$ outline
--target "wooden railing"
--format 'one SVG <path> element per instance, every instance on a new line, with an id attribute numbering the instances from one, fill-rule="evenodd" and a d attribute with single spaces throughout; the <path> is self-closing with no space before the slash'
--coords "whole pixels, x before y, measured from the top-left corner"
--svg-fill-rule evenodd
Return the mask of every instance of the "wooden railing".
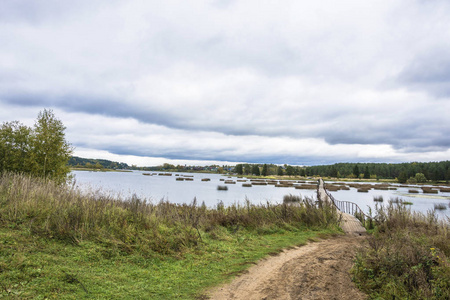
<path id="1" fill-rule="evenodd" d="M 365 214 L 359 206 L 355 203 L 347 201 L 344 201 L 336 200 L 332 194 L 326 189 L 325 182 L 324 183 L 324 190 L 335 206 L 341 212 L 353 215 L 365 226 L 366 222 L 367 221 L 371 220 L 371 217 Z M 318 193 L 319 195 L 319 190 Z"/>

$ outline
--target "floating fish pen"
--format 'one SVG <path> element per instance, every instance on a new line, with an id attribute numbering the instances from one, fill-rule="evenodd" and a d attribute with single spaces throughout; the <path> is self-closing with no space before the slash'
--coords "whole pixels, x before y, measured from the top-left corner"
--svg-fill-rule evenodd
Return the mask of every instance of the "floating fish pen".
<path id="1" fill-rule="evenodd" d="M 278 184 L 278 181 L 267 181 L 267 184 L 270 185 L 274 185 Z"/>
<path id="2" fill-rule="evenodd" d="M 279 181 L 279 184 L 286 185 L 288 185 L 293 186 L 294 184 L 294 182 L 292 181 Z"/>
<path id="3" fill-rule="evenodd" d="M 327 185 L 326 188 L 328 191 L 333 191 L 331 192 L 335 191 L 339 191 L 341 188 L 340 186 L 332 185 Z"/>
<path id="4" fill-rule="evenodd" d="M 317 189 L 317 186 L 315 185 L 301 184 L 303 185 L 299 185 L 295 186 L 295 189 L 300 189 L 313 190 Z"/>
<path id="5" fill-rule="evenodd" d="M 194 178 L 186 178 L 185 176 L 184 180 L 187 181 L 194 181 Z"/>
<path id="6" fill-rule="evenodd" d="M 206 182 L 212 180 L 209 178 L 204 178 L 200 180 Z"/>
<path id="7" fill-rule="evenodd" d="M 358 188 L 357 191 L 357 192 L 364 193 L 368 193 L 370 189 L 371 188 L 366 188 L 360 187 L 362 188 Z"/>
<path id="8" fill-rule="evenodd" d="M 245 182 L 248 180 L 244 179 L 238 179 L 237 182 Z"/>
<path id="9" fill-rule="evenodd" d="M 275 187 L 290 188 L 294 187 L 292 186 L 294 185 L 280 184 L 276 184 Z"/>
<path id="10" fill-rule="evenodd" d="M 267 182 L 252 182 L 253 185 L 266 186 L 267 184 Z"/>
<path id="11" fill-rule="evenodd" d="M 436 190 L 430 187 L 423 187 L 421 188 L 423 192 L 423 193 L 434 194 L 438 194 L 438 190 Z"/>
<path id="12" fill-rule="evenodd" d="M 444 187 L 440 187 L 439 189 L 441 193 L 446 192 L 450 192 L 450 188 Z"/>
<path id="13" fill-rule="evenodd" d="M 217 190 L 221 191 L 225 191 L 229 189 L 228 188 L 227 186 L 219 186 L 221 185 L 217 186 Z"/>
<path id="14" fill-rule="evenodd" d="M 185 177 L 194 177 L 194 175 L 182 175 Z"/>
<path id="15" fill-rule="evenodd" d="M 176 181 L 184 181 L 184 178 L 180 177 L 176 178 Z"/>
<path id="16" fill-rule="evenodd" d="M 419 193 L 419 191 L 414 189 L 410 189 L 409 188 L 408 193 Z"/>
<path id="17" fill-rule="evenodd" d="M 232 180 L 225 180 L 224 183 L 227 184 L 236 184 L 236 182 Z"/>
<path id="18" fill-rule="evenodd" d="M 374 190 L 389 190 L 389 186 L 387 185 L 377 185 L 373 186 Z"/>
<path id="19" fill-rule="evenodd" d="M 243 183 L 242 186 L 245 187 L 252 187 L 252 184 L 248 183 Z"/>
<path id="20" fill-rule="evenodd" d="M 152 176 L 152 174 L 148 173 L 143 173 L 142 175 L 148 176 Z"/>
<path id="21" fill-rule="evenodd" d="M 341 186 L 341 188 L 339 189 L 344 190 L 350 190 L 350 187 L 346 186 Z"/>
<path id="22" fill-rule="evenodd" d="M 223 179 L 220 179 L 220 181 L 224 181 L 226 179 L 221 178 Z"/>
<path id="23" fill-rule="evenodd" d="M 172 173 L 158 173 L 158 176 L 172 176 Z"/>

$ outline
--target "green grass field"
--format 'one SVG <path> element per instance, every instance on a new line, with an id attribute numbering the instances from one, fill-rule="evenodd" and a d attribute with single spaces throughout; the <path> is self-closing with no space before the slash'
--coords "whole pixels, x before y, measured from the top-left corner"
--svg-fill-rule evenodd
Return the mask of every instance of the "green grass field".
<path id="1" fill-rule="evenodd" d="M 189 205 L 178 205 L 165 202 L 152 204 L 136 198 L 122 200 L 109 198 L 98 193 L 84 194 L 69 187 L 55 185 L 51 182 L 14 174 L 3 174 L 0 178 L 0 298 L 9 299 L 198 299 L 207 288 L 230 279 L 264 257 L 277 252 L 284 248 L 303 244 L 310 240 L 339 233 L 336 213 L 328 207 L 320 209 L 309 198 L 298 204 L 254 205 L 248 203 L 226 207 L 219 205 L 215 208 L 200 207 L 194 202 Z"/>

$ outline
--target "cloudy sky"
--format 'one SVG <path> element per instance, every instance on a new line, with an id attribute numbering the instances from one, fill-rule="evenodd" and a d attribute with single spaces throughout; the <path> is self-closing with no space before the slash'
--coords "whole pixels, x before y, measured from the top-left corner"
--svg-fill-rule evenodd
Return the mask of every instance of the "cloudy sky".
<path id="1" fill-rule="evenodd" d="M 52 109 L 65 125 L 67 139 L 75 148 L 74 154 L 83 157 L 111 159 L 139 165 L 153 165 L 165 162 L 183 163 L 240 162 L 309 165 L 342 162 L 378 162 L 437 161 L 450 159 L 450 0 L 388 0 L 366 1 L 357 0 L 289 1 L 249 0 L 245 1 L 223 0 L 195 1 L 79 0 L 75 1 L 45 0 L 0 0 L 0 122 L 17 120 L 31 126 L 43 108 Z"/>

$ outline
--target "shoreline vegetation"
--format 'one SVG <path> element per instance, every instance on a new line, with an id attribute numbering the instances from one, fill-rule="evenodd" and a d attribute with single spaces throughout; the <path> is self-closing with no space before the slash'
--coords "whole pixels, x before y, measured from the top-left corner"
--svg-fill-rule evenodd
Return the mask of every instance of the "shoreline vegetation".
<path id="1" fill-rule="evenodd" d="M 265 256 L 277 253 L 283 248 L 295 246 L 323 237 L 339 234 L 337 212 L 330 206 L 318 208 L 312 199 L 292 199 L 282 204 L 274 205 L 269 203 L 254 205 L 247 201 L 227 207 L 220 203 L 213 209 L 195 202 L 181 205 L 167 202 L 152 203 L 134 196 L 127 199 L 114 198 L 97 191 L 81 192 L 72 186 L 57 184 L 51 181 L 13 173 L 2 173 L 0 179 L 0 295 L 4 297 L 32 298 L 38 295 L 49 299 L 136 298 L 169 299 L 177 298 L 193 299 L 201 294 L 203 290 L 231 278 Z"/>

